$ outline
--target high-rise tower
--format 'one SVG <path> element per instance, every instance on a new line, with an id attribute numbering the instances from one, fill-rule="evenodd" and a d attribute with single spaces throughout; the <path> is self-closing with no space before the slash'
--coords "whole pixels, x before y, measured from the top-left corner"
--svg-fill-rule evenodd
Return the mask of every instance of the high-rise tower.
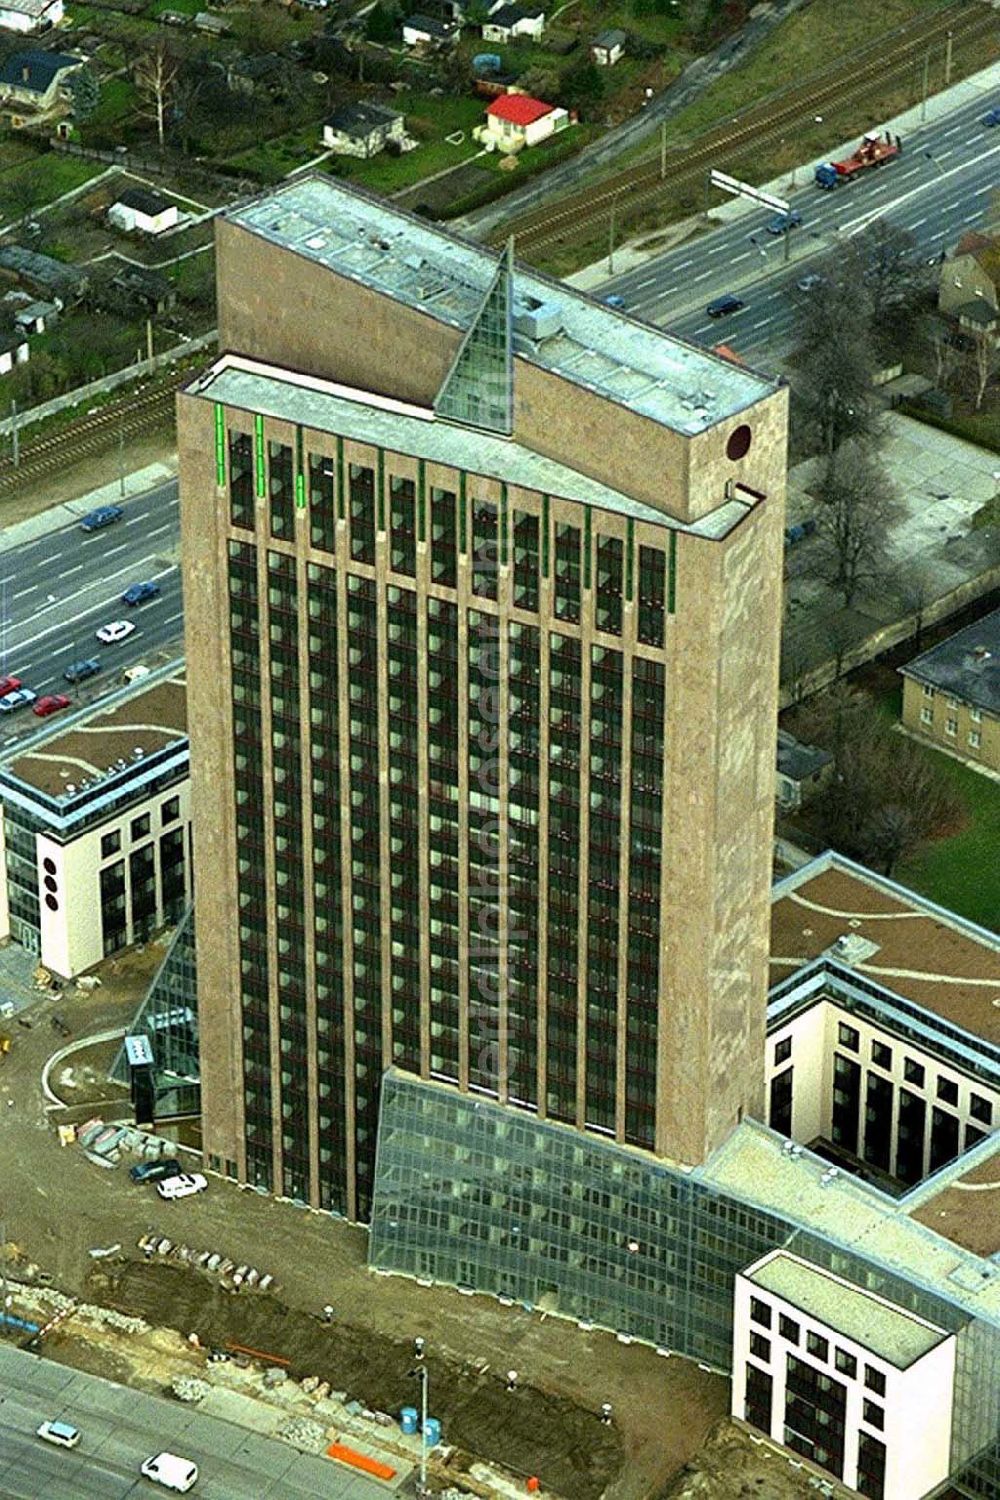
<path id="1" fill-rule="evenodd" d="M 742 1116 L 761 1112 L 782 557 L 786 392 L 749 369 L 673 338 L 363 195 L 312 177 L 226 212 L 217 222 L 220 359 L 179 398 L 184 569 L 198 879 L 196 893 L 204 1142 L 211 1161 L 234 1176 L 358 1219 L 368 1216 L 381 1075 L 389 1065 L 685 1162 L 700 1162 Z"/>

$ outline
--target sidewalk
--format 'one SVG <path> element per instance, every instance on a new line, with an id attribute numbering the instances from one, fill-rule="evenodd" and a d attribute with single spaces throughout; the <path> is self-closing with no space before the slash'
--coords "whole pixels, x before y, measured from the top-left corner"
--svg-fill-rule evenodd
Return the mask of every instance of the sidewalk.
<path id="1" fill-rule="evenodd" d="M 8 552 L 62 528 L 98 506 L 116 503 L 155 488 L 176 478 L 176 463 L 157 462 L 139 469 L 125 476 L 124 487 L 118 478 L 76 498 L 57 503 L 22 521 L 0 529 L 0 553 Z"/>
<path id="2" fill-rule="evenodd" d="M 614 249 L 615 278 L 608 277 L 606 256 L 564 279 L 567 283 L 582 290 L 591 290 L 634 270 L 701 230 L 761 213 L 759 205 L 749 200 L 733 198 L 711 209 L 706 219 L 702 214 L 642 235 Z M 880 133 L 887 130 L 902 137 L 905 150 L 908 133 L 921 129 L 978 100 L 985 107 L 991 94 L 1000 92 L 1000 62 L 929 98 L 925 106 L 917 105 L 877 127 Z M 763 191 L 785 198 L 812 181 L 814 170 L 820 163 L 844 158 L 857 147 L 860 131 L 846 141 L 775 179 L 759 185 Z M 807 254 L 816 253 L 813 245 Z"/>

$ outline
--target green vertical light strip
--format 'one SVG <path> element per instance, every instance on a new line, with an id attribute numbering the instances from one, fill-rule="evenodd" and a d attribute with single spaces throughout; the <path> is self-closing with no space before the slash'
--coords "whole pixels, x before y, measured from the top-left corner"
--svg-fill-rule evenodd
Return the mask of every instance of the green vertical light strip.
<path id="1" fill-rule="evenodd" d="M 503 567 L 508 565 L 508 492 L 506 484 L 501 483 L 500 521 L 500 562 Z"/>
<path id="2" fill-rule="evenodd" d="M 345 478 L 344 441 L 342 437 L 337 437 L 337 513 L 340 520 L 345 518 Z"/>
<path id="3" fill-rule="evenodd" d="M 676 588 L 676 555 L 677 533 L 672 530 L 669 535 L 668 556 L 667 608 L 670 615 L 675 614 Z"/>
<path id="4" fill-rule="evenodd" d="M 263 498 L 266 493 L 266 482 L 264 436 L 264 420 L 262 415 L 256 414 L 254 419 L 255 437 L 255 493 L 258 498 Z"/>
<path id="5" fill-rule="evenodd" d="M 550 504 L 548 494 L 542 494 L 542 516 L 541 521 L 542 535 L 541 540 L 542 576 L 547 579 L 549 575 L 549 530 L 550 514 L 549 510 Z"/>
<path id="6" fill-rule="evenodd" d="M 306 507 L 306 491 L 304 465 L 304 444 L 302 426 L 296 425 L 296 461 L 295 488 L 296 506 L 301 509 Z"/>
<path id="7" fill-rule="evenodd" d="M 592 565 L 591 557 L 592 539 L 592 512 L 590 507 L 586 505 L 584 513 L 584 559 L 583 576 L 584 586 L 588 591 L 591 587 Z"/>
<path id="8" fill-rule="evenodd" d="M 376 477 L 377 495 L 377 532 L 384 535 L 385 529 L 384 465 L 384 450 L 380 447 L 377 451 L 377 473 Z"/>
<path id="9" fill-rule="evenodd" d="M 626 554 L 625 561 L 625 596 L 627 601 L 632 601 L 633 593 L 634 545 L 635 541 L 634 530 L 634 521 L 630 518 L 627 522 Z"/>
<path id="10" fill-rule="evenodd" d="M 226 479 L 226 429 L 224 408 L 220 403 L 214 403 L 214 410 L 216 467 L 216 483 L 219 488 L 225 487 Z"/>
<path id="11" fill-rule="evenodd" d="M 462 471 L 459 477 L 459 551 L 464 556 L 467 551 L 467 510 L 466 487 L 466 473 Z"/>
<path id="12" fill-rule="evenodd" d="M 425 461 L 421 458 L 418 462 L 417 487 L 417 540 L 421 543 L 426 542 L 426 488 Z"/>

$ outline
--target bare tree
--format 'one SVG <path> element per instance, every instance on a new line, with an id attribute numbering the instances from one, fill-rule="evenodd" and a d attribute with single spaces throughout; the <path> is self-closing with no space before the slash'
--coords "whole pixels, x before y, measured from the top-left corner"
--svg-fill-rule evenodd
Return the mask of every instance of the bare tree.
<path id="1" fill-rule="evenodd" d="M 900 862 L 932 836 L 956 825 L 962 809 L 952 786 L 929 751 L 894 732 L 866 694 L 853 692 L 841 684 L 797 712 L 794 731 L 799 737 L 830 749 L 835 758 L 835 774 L 815 802 L 820 835 L 833 847 L 893 875 Z"/>
<path id="2" fill-rule="evenodd" d="M 866 289 L 843 276 L 841 267 L 828 262 L 826 280 L 798 305 L 795 329 L 797 347 L 791 369 L 793 439 L 801 453 L 824 453 L 830 457 L 845 440 L 876 436 L 881 416 L 872 399 L 876 362 L 871 333 L 871 306 Z"/>
<path id="3" fill-rule="evenodd" d="M 133 65 L 133 81 L 143 102 L 143 112 L 155 120 L 159 147 L 164 149 L 167 105 L 179 71 L 179 63 L 165 42 L 161 40 L 140 55 Z"/>
<path id="4" fill-rule="evenodd" d="M 930 294 L 934 280 L 934 275 L 911 232 L 885 219 L 876 219 L 849 242 L 843 271 L 849 283 L 864 286 L 871 310 L 873 335 L 882 358 L 890 357 L 897 351 L 900 340 L 908 333 L 914 313 Z"/>
<path id="5" fill-rule="evenodd" d="M 970 355 L 970 375 L 974 391 L 974 403 L 976 412 L 981 409 L 987 386 L 996 371 L 998 362 L 998 350 L 994 334 L 986 329 L 977 329 L 973 336 L 973 345 Z"/>
<path id="6" fill-rule="evenodd" d="M 939 389 L 945 390 L 954 376 L 957 362 L 957 351 L 946 330 L 939 325 L 933 335 L 931 340 L 935 371 L 935 382 Z"/>
<path id="7" fill-rule="evenodd" d="M 884 578 L 887 565 L 886 543 L 889 529 L 897 514 L 897 501 L 892 484 L 874 455 L 858 442 L 846 443 L 829 457 L 824 475 L 814 491 L 819 504 L 815 515 L 817 530 L 813 553 L 813 573 L 841 595 L 846 607 L 850 607 L 862 586 Z"/>

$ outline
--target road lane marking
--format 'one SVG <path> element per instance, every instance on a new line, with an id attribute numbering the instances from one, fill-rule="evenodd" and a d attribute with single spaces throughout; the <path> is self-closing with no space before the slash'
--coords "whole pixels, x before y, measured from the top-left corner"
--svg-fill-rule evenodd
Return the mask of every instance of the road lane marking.
<path id="1" fill-rule="evenodd" d="M 79 615 L 68 621 L 57 622 L 38 633 L 20 642 L 13 643 L 9 649 L 19 651 L 56 632 L 71 630 Z M 96 587 L 130 571 L 134 565 L 130 564 L 113 573 L 84 585 L 73 594 L 62 600 L 55 600 L 53 606 L 44 606 L 42 608 L 68 604 Z M 150 575 L 155 580 L 176 572 L 176 567 L 170 566 Z M 85 613 L 94 612 L 112 607 L 116 600 L 98 603 Z M 153 559 L 142 558 L 141 562 Z M 38 609 L 36 616 L 42 611 Z"/>
<path id="2" fill-rule="evenodd" d="M 12 597 L 12 601 L 19 599 L 30 593 L 37 591 L 40 585 L 36 583 L 16 593 Z"/>

